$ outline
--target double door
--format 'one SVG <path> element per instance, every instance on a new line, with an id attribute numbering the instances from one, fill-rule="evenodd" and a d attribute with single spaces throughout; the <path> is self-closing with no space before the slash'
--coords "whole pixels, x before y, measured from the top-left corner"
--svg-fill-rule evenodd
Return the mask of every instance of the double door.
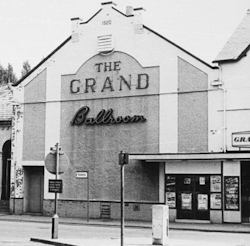
<path id="1" fill-rule="evenodd" d="M 177 219 L 186 219 L 205 220 L 209 220 L 209 212 L 210 196 L 209 192 L 210 188 L 210 180 L 208 175 L 181 175 L 177 177 L 177 185 L 176 189 L 177 193 Z"/>

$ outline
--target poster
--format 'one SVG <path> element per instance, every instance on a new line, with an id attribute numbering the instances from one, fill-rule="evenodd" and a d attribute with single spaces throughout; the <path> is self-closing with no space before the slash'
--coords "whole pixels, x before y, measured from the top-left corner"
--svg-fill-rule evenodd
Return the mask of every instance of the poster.
<path id="1" fill-rule="evenodd" d="M 176 206 L 176 193 L 174 192 L 166 192 L 166 204 L 171 208 L 177 207 Z"/>
<path id="2" fill-rule="evenodd" d="M 229 177 L 225 177 L 225 209 L 228 210 L 239 210 L 239 177 L 237 176 L 231 176 Z"/>
<path id="3" fill-rule="evenodd" d="M 165 185 L 166 192 L 175 191 L 176 183 L 176 181 L 175 176 L 166 176 L 166 187 Z"/>
<path id="4" fill-rule="evenodd" d="M 205 185 L 205 177 L 199 177 L 199 184 L 201 185 Z"/>
<path id="5" fill-rule="evenodd" d="M 182 193 L 181 196 L 181 208 L 184 209 L 188 210 L 192 210 L 192 193 Z"/>
<path id="6" fill-rule="evenodd" d="M 207 210 L 208 208 L 208 195 L 206 194 L 198 194 L 198 210 Z"/>
<path id="7" fill-rule="evenodd" d="M 215 176 L 211 176 L 210 181 L 210 191 L 213 192 L 221 192 L 221 176 L 217 176 L 219 175 Z"/>
<path id="8" fill-rule="evenodd" d="M 221 209 L 221 194 L 219 193 L 213 193 L 212 195 L 211 193 L 210 200 L 210 208 L 213 209 Z"/>

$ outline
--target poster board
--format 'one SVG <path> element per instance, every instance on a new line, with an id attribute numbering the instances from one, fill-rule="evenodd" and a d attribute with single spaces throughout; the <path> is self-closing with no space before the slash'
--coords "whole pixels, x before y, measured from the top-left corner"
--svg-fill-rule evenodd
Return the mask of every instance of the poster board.
<path id="1" fill-rule="evenodd" d="M 239 176 L 226 176 L 224 177 L 225 195 L 225 210 L 239 210 Z"/>

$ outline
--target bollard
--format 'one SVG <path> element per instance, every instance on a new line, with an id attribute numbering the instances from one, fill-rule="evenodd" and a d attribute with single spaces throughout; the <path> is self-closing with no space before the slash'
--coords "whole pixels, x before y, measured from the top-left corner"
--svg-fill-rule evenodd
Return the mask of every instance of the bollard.
<path id="1" fill-rule="evenodd" d="M 59 218 L 57 214 L 54 214 L 52 218 L 52 239 L 58 239 L 58 230 Z"/>

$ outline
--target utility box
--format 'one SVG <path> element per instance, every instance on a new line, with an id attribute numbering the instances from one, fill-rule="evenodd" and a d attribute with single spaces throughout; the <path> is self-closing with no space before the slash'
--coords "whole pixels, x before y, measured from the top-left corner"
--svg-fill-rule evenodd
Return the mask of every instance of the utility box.
<path id="1" fill-rule="evenodd" d="M 166 205 L 153 205 L 152 208 L 152 237 L 153 241 L 152 244 L 155 245 L 168 245 L 169 243 L 169 207 Z"/>

